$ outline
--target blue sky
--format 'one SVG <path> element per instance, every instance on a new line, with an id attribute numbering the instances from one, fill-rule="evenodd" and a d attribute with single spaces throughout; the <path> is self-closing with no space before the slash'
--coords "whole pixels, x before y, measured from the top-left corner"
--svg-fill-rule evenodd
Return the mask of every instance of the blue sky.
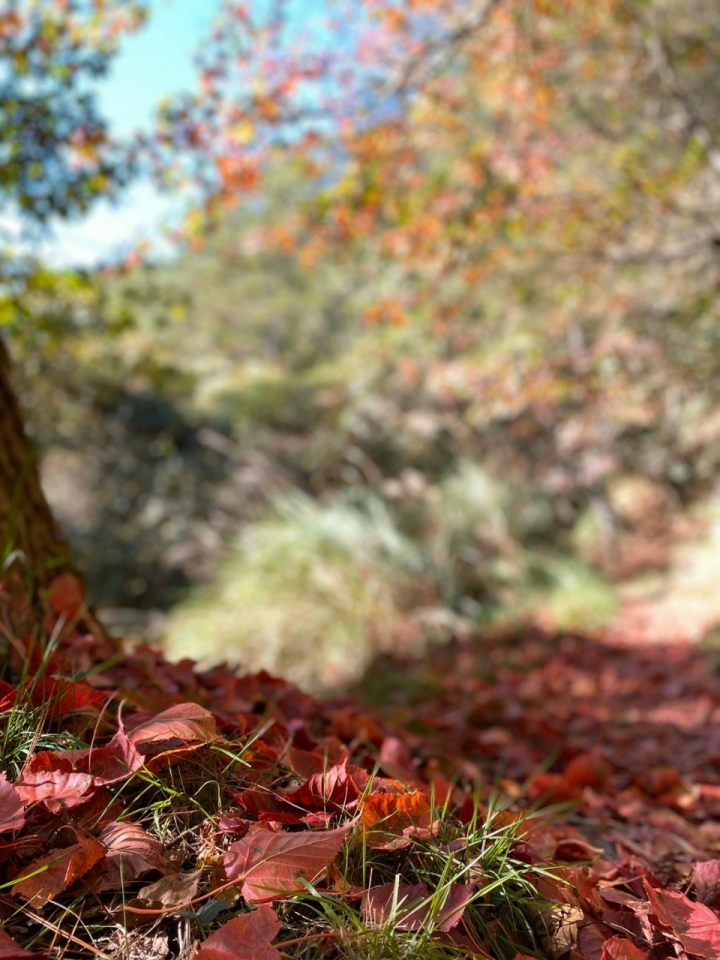
<path id="1" fill-rule="evenodd" d="M 117 134 L 127 134 L 150 123 L 155 106 L 164 96 L 190 87 L 193 82 L 193 50 L 209 28 L 221 0 L 152 0 L 150 20 L 141 31 L 125 40 L 108 76 L 97 85 L 97 95 L 102 111 Z M 171 205 L 169 199 L 161 197 L 148 183 L 139 183 L 126 193 L 121 203 L 114 206 L 106 202 L 100 203 L 80 222 L 59 225 L 45 247 L 44 254 L 57 265 L 91 266 L 145 236 L 156 234 Z"/>
<path id="2" fill-rule="evenodd" d="M 150 121 L 154 105 L 165 95 L 191 87 L 194 78 L 192 60 L 197 43 L 206 35 L 219 6 L 219 0 L 152 0 L 149 24 L 136 34 L 125 39 L 121 51 L 114 61 L 110 75 L 99 87 L 99 102 L 104 114 L 109 118 L 116 132 L 125 134 Z"/>
<path id="3" fill-rule="evenodd" d="M 101 110 L 115 134 L 122 136 L 150 126 L 156 106 L 166 96 L 193 87 L 195 78 L 193 56 L 198 44 L 207 34 L 221 6 L 221 0 L 150 0 L 150 21 L 136 34 L 125 38 L 107 77 L 98 82 L 96 92 Z M 160 195 L 148 182 L 139 182 L 123 194 L 121 201 L 115 204 L 100 202 L 79 222 L 57 224 L 52 238 L 38 252 L 53 265 L 90 267 L 131 249 L 143 238 L 160 238 L 162 224 L 178 211 L 179 202 Z M 308 34 L 316 39 L 323 36 L 323 20 L 333 8 L 335 0 L 293 0 L 286 9 L 287 27 L 299 36 Z M 272 8 L 269 0 L 250 0 L 251 9 L 261 16 Z M 156 252 L 173 252 L 161 242 L 155 244 Z"/>

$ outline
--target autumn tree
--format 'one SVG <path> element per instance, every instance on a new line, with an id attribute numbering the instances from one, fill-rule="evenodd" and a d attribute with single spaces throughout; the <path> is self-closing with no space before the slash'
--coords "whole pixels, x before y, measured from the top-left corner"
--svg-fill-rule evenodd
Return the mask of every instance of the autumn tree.
<path id="1" fill-rule="evenodd" d="M 717 90 L 718 11 L 710 0 L 607 0 L 570 5 L 556 0 L 372 0 L 332 4 L 309 22 L 286 1 L 260 6 L 225 0 L 217 26 L 200 53 L 200 88 L 167 104 L 142 155 L 164 187 L 191 187 L 195 205 L 180 238 L 198 243 L 201 228 L 246 195 L 260 196 L 265 172 L 278 157 L 304 173 L 304 201 L 259 236 L 260 242 L 296 252 L 307 269 L 328 253 L 357 261 L 366 278 L 367 323 L 422 326 L 443 347 L 431 363 L 405 357 L 440 403 L 454 403 L 468 429 L 489 437 L 511 467 L 524 462 L 529 478 L 549 491 L 597 497 L 620 459 L 636 457 L 649 422 L 669 423 L 694 387 L 714 381 L 714 351 L 708 348 L 716 326 Z M 120 32 L 138 21 L 128 4 L 48 3 L 10 5 L 4 13 L 3 54 L 7 61 L 7 142 L 13 146 L 2 186 L 3 203 L 28 223 L 82 211 L 94 197 L 121 184 L 129 171 L 125 155 L 117 152 L 78 79 L 100 73 Z M 30 537 L 39 492 L 26 444 L 5 471 L 4 514 L 17 517 L 7 550 L 20 549 L 36 569 L 57 561 L 63 549 L 57 535 Z M 17 408 L 6 401 L 8 430 L 19 438 Z M 16 283 L 25 283 L 17 254 L 5 256 Z M 671 380 L 678 404 L 667 404 L 667 382 Z M 659 474 L 673 466 L 665 461 L 651 468 Z M 51 530 L 48 512 L 38 530 Z"/>
<path id="2" fill-rule="evenodd" d="M 139 26 L 144 16 L 141 4 L 82 0 L 28 2 L 11 0 L 0 4 L 0 127 L 2 138 L 0 153 L 0 203 L 5 231 L 0 249 L 0 319 L 7 335 L 23 322 L 23 314 L 32 308 L 33 294 L 52 298 L 54 279 L 28 252 L 39 231 L 59 218 L 71 218 L 85 213 L 97 197 L 112 195 L 127 183 L 133 172 L 132 153 L 113 141 L 89 91 L 89 82 L 103 75 L 123 33 Z M 20 575 L 3 578 L 7 589 L 10 581 L 42 583 L 69 564 L 69 549 L 43 494 L 34 454 L 24 430 L 22 415 L 12 383 L 9 352 L 4 336 L 0 336 L 0 541 L 4 571 Z"/>
<path id="3" fill-rule="evenodd" d="M 604 502 L 606 485 L 617 471 L 638 470 L 688 496 L 711 477 L 713 467 L 693 439 L 682 436 L 684 412 L 699 405 L 710 415 L 720 401 L 716 359 L 720 118 L 717 111 L 720 12 L 710 0 L 607 0 L 569 4 L 557 0 L 367 0 L 338 8 L 312 36 L 297 30 L 296 55 L 289 56 L 282 22 L 260 19 L 248 4 L 226 2 L 225 23 L 205 50 L 203 96 L 184 99 L 167 112 L 168 140 L 191 144 L 179 163 L 170 157 L 164 169 L 186 177 L 196 168 L 210 218 L 259 185 L 268 157 L 281 153 L 304 165 L 309 185 L 305 206 L 265 233 L 264 241 L 297 250 L 308 268 L 326 253 L 356 259 L 366 266 L 368 323 L 421 325 L 445 347 L 442 359 L 418 364 L 417 376 L 431 384 L 439 404 L 453 402 L 469 428 L 504 453 L 510 471 L 522 462 L 529 482 L 582 504 Z"/>

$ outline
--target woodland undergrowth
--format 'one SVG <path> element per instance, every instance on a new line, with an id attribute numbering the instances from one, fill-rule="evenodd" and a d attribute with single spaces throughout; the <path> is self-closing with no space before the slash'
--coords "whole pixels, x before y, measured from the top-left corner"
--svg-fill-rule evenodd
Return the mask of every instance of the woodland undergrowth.
<path id="1" fill-rule="evenodd" d="M 189 659 L 172 664 L 145 645 L 123 652 L 86 631 L 80 584 L 66 573 L 47 592 L 44 612 L 28 636 L 4 630 L 12 652 L 0 690 L 0 958 L 197 958 L 201 960 L 309 958 L 445 958 L 635 960 L 675 957 L 715 958 L 720 952 L 720 779 L 718 727 L 720 684 L 702 652 L 683 647 L 612 647 L 600 637 L 552 636 L 531 630 L 448 645 L 414 664 L 383 658 L 372 667 L 360 695 L 322 703 L 267 673 L 243 676 L 224 667 L 200 672 Z"/>

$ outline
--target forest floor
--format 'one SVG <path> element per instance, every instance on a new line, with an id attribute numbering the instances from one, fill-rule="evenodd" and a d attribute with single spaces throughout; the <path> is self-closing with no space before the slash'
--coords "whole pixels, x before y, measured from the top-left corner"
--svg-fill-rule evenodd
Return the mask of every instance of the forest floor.
<path id="1" fill-rule="evenodd" d="M 617 643 L 627 642 L 633 645 L 644 642 L 651 643 L 682 642 L 697 643 L 709 637 L 720 623 L 720 504 L 715 497 L 706 503 L 698 521 L 703 527 L 699 535 L 677 541 L 670 551 L 669 564 L 658 572 L 632 578 L 616 586 L 619 605 L 617 614 L 608 627 L 608 635 Z"/>
<path id="2" fill-rule="evenodd" d="M 11 960 L 33 956 L 221 960 L 449 958 L 583 960 L 655 960 L 720 957 L 720 677 L 714 651 L 695 642 L 702 605 L 687 606 L 683 633 L 681 585 L 701 583 L 711 599 L 713 586 L 689 566 L 666 575 L 675 592 L 628 598 L 612 631 L 590 635 L 515 628 L 437 647 L 418 659 L 377 658 L 355 695 L 320 704 L 287 683 L 262 675 L 241 678 L 222 668 L 197 673 L 188 661 L 173 665 L 145 647 L 101 663 L 106 653 L 84 629 L 74 583 L 64 581 L 51 593 L 44 628 L 61 641 L 45 652 L 16 637 L 17 674 L 0 686 L 0 958 Z M 658 633 L 638 628 L 640 610 Z M 58 635 L 57 616 L 75 624 Z"/>

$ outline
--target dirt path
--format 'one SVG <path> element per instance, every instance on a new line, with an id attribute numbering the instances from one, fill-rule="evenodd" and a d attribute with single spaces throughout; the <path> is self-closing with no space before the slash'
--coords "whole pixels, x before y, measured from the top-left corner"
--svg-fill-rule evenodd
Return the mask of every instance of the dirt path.
<path id="1" fill-rule="evenodd" d="M 619 587 L 620 608 L 608 631 L 609 637 L 616 643 L 698 643 L 720 624 L 720 503 L 715 502 L 705 508 L 703 516 L 705 531 L 700 538 L 678 543 L 673 550 L 671 564 L 666 572 L 629 581 Z"/>

